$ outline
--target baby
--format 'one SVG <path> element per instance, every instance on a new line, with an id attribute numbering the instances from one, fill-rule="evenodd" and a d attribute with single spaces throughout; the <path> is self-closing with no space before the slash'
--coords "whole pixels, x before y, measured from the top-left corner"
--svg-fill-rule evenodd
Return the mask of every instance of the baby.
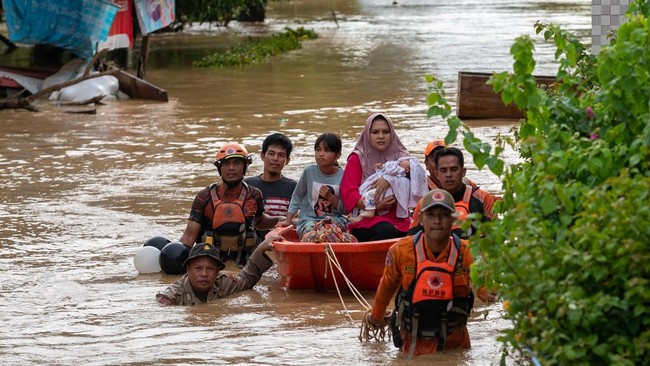
<path id="1" fill-rule="evenodd" d="M 404 157 L 394 161 L 389 161 L 384 164 L 375 164 L 376 173 L 367 178 L 359 188 L 359 192 L 361 195 L 364 203 L 365 209 L 358 211 L 358 215 L 353 215 L 349 220 L 354 223 L 360 221 L 364 218 L 368 218 L 372 217 L 376 214 L 382 215 L 387 212 L 376 212 L 376 203 L 375 199 L 376 189 L 370 186 L 379 178 L 383 178 L 389 182 L 390 186 L 379 199 L 380 201 L 394 195 L 397 202 L 397 207 L 396 216 L 400 218 L 404 218 L 409 216 L 409 209 L 414 208 L 421 197 L 427 192 L 426 179 L 426 173 L 415 158 Z"/>

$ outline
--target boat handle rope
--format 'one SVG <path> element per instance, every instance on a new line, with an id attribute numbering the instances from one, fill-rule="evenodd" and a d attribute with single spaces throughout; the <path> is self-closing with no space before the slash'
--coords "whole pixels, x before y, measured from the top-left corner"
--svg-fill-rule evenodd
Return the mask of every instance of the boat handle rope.
<path id="1" fill-rule="evenodd" d="M 334 272 L 335 267 L 341 275 L 350 290 L 359 303 L 364 307 L 366 311 L 372 307 L 367 300 L 363 297 L 361 293 L 353 284 L 346 275 L 343 270 L 333 249 L 329 243 L 324 243 L 326 259 L 326 268 L 324 276 L 327 279 L 327 269 L 329 268 L 338 294 L 346 315 L 351 322 L 355 322 L 351 316 L 349 311 L 346 306 Z"/>
<path id="2" fill-rule="evenodd" d="M 375 327 L 368 324 L 366 318 L 365 314 L 371 310 L 371 305 L 349 279 L 344 272 L 333 249 L 329 243 L 324 243 L 324 250 L 326 258 L 324 278 L 327 278 L 328 268 L 330 272 L 342 305 L 349 321 L 354 325 L 354 321 L 344 301 L 335 275 L 334 268 L 338 270 L 348 287 L 359 303 L 366 311 L 363 317 L 360 329 L 359 340 L 367 342 L 371 340 L 380 341 L 384 341 L 387 337 L 390 341 L 392 337 L 391 327 Z"/>

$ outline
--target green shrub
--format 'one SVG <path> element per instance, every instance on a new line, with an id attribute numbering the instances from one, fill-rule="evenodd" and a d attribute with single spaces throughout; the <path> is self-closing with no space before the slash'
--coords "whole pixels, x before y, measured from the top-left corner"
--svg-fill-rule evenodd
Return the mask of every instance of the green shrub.
<path id="1" fill-rule="evenodd" d="M 534 357 L 543 364 L 578 365 L 638 365 L 650 363 L 650 203 L 650 4 L 637 0 L 630 8 L 613 44 L 603 48 L 596 59 L 572 36 L 553 24 L 536 24 L 536 31 L 555 44 L 559 68 L 555 87 L 547 89 L 538 88 L 532 75 L 535 66 L 533 42 L 527 37 L 518 37 L 511 49 L 514 59 L 513 73 L 494 74 L 490 82 L 506 102 L 513 102 L 527 114 L 513 137 L 498 137 L 495 149 L 475 138 L 470 129 L 452 114 L 440 82 L 430 76 L 429 116 L 443 116 L 451 129 L 445 141 L 452 143 L 460 133 L 478 168 L 486 166 L 503 179 L 504 199 L 498 206 L 501 218 L 487 224 L 475 223 L 485 235 L 471 239 L 472 250 L 482 257 L 473 271 L 474 279 L 498 290 L 503 299 L 507 317 L 514 325 L 499 338 L 504 344 L 504 357 L 511 352 L 522 359 Z M 520 152 L 522 162 L 506 166 L 499 155 L 507 143 Z"/>
<path id="2" fill-rule="evenodd" d="M 175 2 L 176 8 L 177 22 L 181 24 L 195 22 L 205 23 L 203 22 L 214 23 L 220 26 L 226 26 L 241 13 L 247 11 L 252 8 L 258 7 L 265 8 L 267 4 L 267 0 L 183 0 Z"/>
<path id="3" fill-rule="evenodd" d="M 217 53 L 207 56 L 200 60 L 193 63 L 197 66 L 204 67 L 216 66 L 219 67 L 239 66 L 262 62 L 280 53 L 301 48 L 301 41 L 308 39 L 314 39 L 318 37 L 316 32 L 299 27 L 296 31 L 287 27 L 284 32 L 274 34 L 268 38 L 250 40 L 234 46 L 224 52 Z"/>

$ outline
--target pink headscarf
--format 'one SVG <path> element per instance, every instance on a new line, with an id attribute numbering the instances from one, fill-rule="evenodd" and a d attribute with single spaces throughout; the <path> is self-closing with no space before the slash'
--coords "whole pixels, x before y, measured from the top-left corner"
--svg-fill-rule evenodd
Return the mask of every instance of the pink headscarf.
<path id="1" fill-rule="evenodd" d="M 407 150 L 396 134 L 393 123 L 387 115 L 380 113 L 374 113 L 367 118 L 364 129 L 358 139 L 352 153 L 358 155 L 360 160 L 363 171 L 363 181 L 375 172 L 375 163 L 384 163 L 388 161 L 396 160 L 402 157 L 410 156 Z M 371 147 L 370 142 L 370 130 L 374 121 L 379 116 L 387 121 L 391 135 L 388 147 L 384 151 L 379 151 Z"/>

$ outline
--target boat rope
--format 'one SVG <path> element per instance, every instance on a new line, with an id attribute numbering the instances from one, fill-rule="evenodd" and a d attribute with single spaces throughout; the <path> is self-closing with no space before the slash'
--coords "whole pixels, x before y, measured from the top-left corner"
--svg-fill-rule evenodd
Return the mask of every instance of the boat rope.
<path id="1" fill-rule="evenodd" d="M 372 311 L 368 310 L 363 319 L 360 328 L 360 333 L 358 337 L 361 342 L 368 342 L 373 340 L 379 342 L 384 342 L 388 337 L 388 340 L 392 339 L 392 330 L 387 320 L 389 316 L 382 320 L 384 324 L 374 325 L 369 323 L 367 315 Z"/>
<path id="2" fill-rule="evenodd" d="M 348 278 L 342 268 L 334 251 L 329 243 L 324 243 L 325 247 L 326 263 L 325 277 L 327 277 L 327 268 L 329 267 L 336 289 L 347 316 L 351 320 L 353 320 L 348 309 L 347 308 L 343 299 L 334 270 L 336 268 L 347 285 L 353 295 L 362 306 L 368 311 L 371 307 L 370 303 L 365 299 L 361 293 Z"/>
<path id="3" fill-rule="evenodd" d="M 367 322 L 366 314 L 371 311 L 371 305 L 363 296 L 346 275 L 333 249 L 329 243 L 324 243 L 326 260 L 325 266 L 326 266 L 324 275 L 327 279 L 328 269 L 332 276 L 333 281 L 346 315 L 349 321 L 354 325 L 354 321 L 343 299 L 341 291 L 338 284 L 334 269 L 338 270 L 351 292 L 361 306 L 365 307 L 366 313 L 363 317 L 360 329 L 359 340 L 365 342 L 372 340 L 379 341 L 383 341 L 388 337 L 389 341 L 392 337 L 391 327 L 387 324 L 377 327 L 372 325 Z"/>

